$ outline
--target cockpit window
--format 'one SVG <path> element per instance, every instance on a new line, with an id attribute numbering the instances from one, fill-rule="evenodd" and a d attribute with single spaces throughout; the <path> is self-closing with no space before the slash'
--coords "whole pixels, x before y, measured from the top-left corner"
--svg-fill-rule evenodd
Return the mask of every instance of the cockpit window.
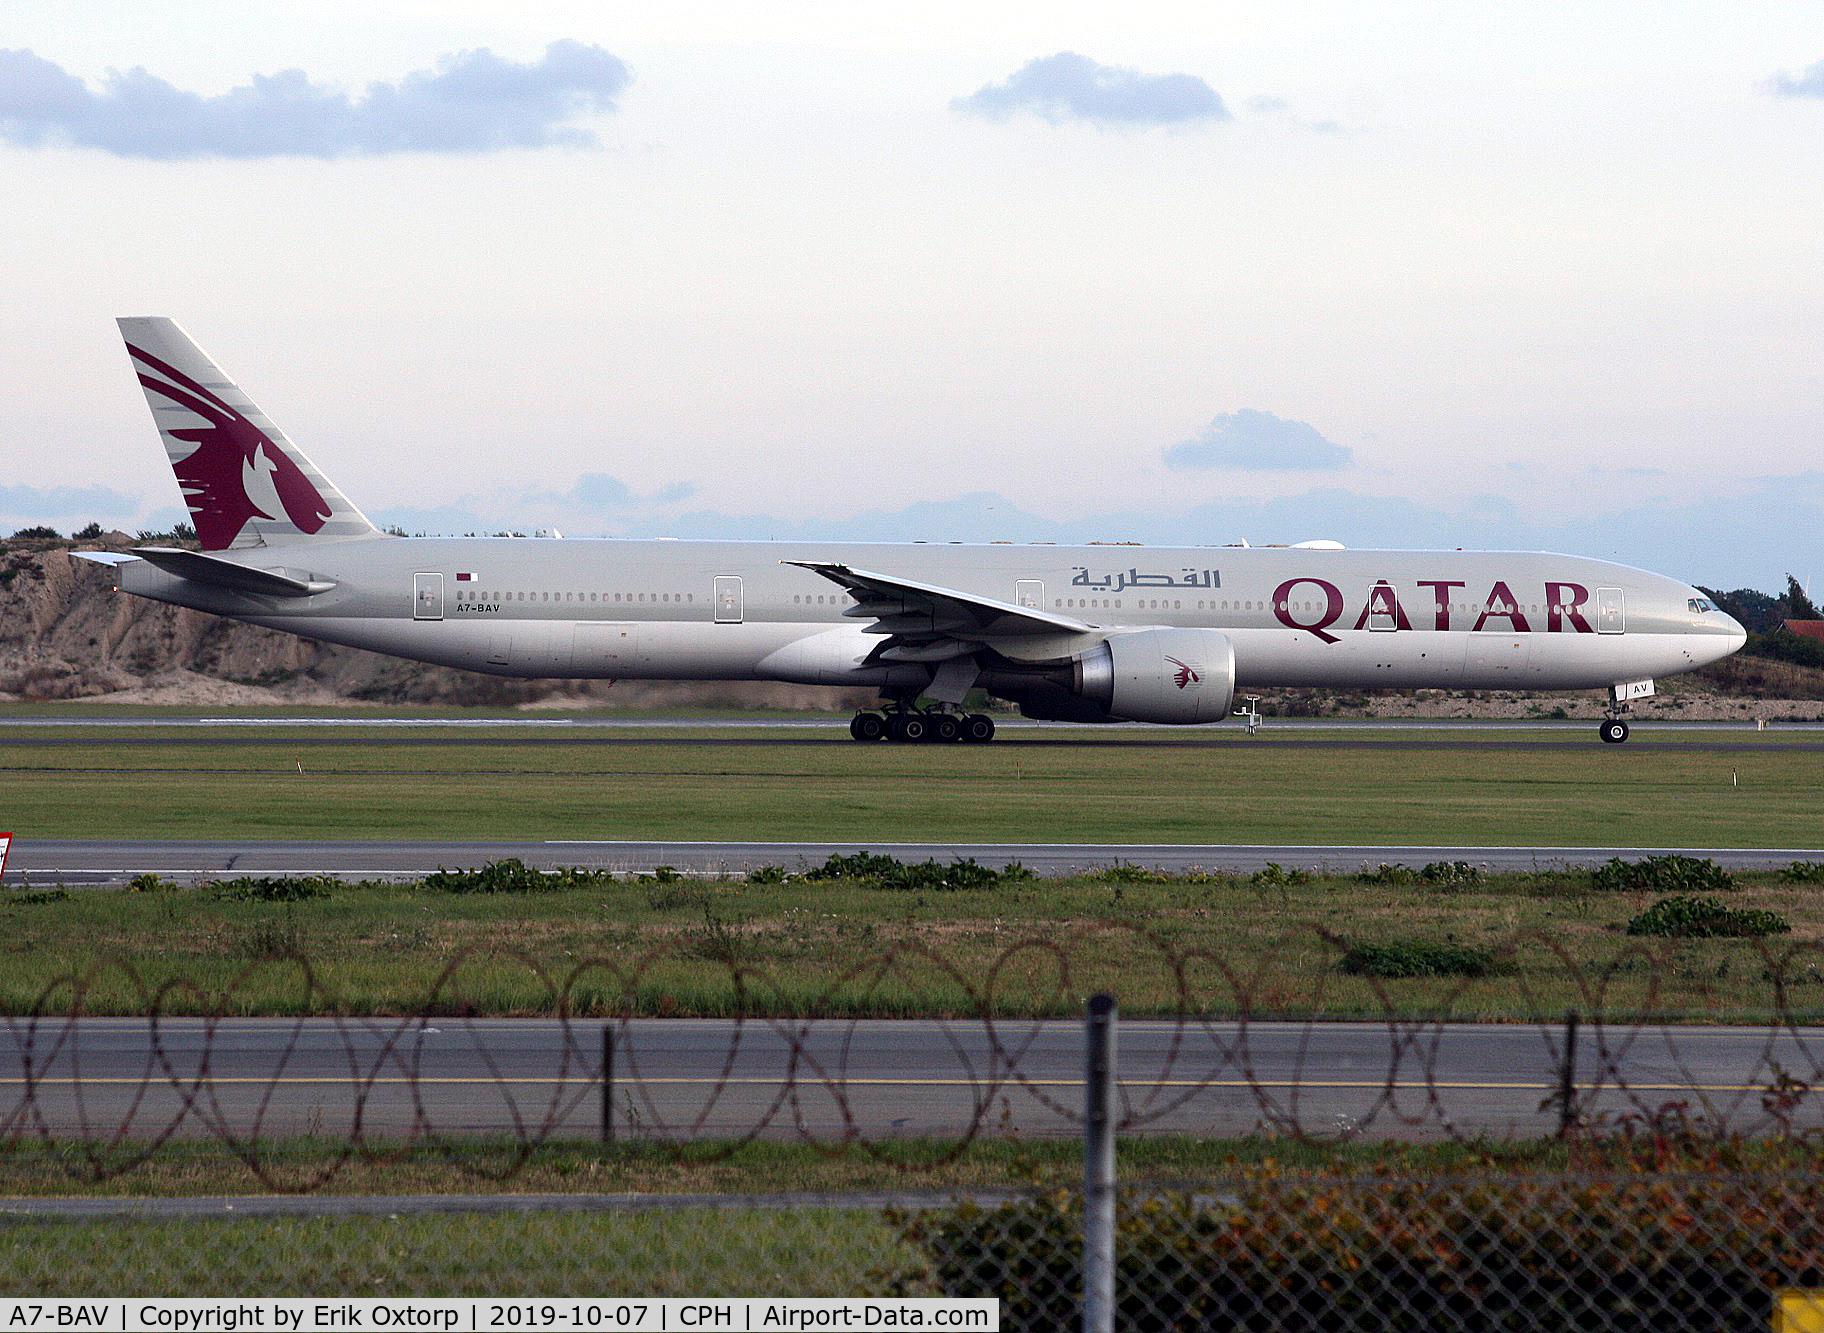
<path id="1" fill-rule="evenodd" d="M 1688 610 L 1700 614 L 1719 610 L 1714 602 L 1707 598 L 1688 598 Z"/>

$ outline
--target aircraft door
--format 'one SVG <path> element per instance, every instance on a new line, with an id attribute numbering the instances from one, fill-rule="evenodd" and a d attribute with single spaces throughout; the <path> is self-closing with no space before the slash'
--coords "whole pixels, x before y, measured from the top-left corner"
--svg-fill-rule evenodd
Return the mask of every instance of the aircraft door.
<path id="1" fill-rule="evenodd" d="M 1625 612 L 1624 591 L 1619 588 L 1597 588 L 1597 632 L 1603 634 L 1619 634 L 1625 632 Z"/>
<path id="2" fill-rule="evenodd" d="M 743 582 L 741 576 L 717 576 L 714 580 L 714 619 L 717 624 L 741 624 L 744 616 Z"/>
<path id="3" fill-rule="evenodd" d="M 1037 610 L 1042 608 L 1044 592 L 1043 582 L 1039 580 L 1017 580 L 1016 585 L 1016 604 L 1024 608 Z"/>
<path id="4" fill-rule="evenodd" d="M 439 572 L 417 572 L 415 577 L 414 620 L 440 621 L 444 618 L 443 601 L 444 595 L 443 574 Z"/>

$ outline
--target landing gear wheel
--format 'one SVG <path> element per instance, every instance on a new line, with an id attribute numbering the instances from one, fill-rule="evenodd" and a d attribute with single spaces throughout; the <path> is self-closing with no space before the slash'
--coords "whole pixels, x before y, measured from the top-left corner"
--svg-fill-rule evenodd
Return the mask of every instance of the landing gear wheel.
<path id="1" fill-rule="evenodd" d="M 1624 742 L 1629 738 L 1630 728 L 1626 722 L 1620 719 L 1607 719 L 1601 725 L 1599 734 L 1603 743 L 1616 744 Z"/>
<path id="2" fill-rule="evenodd" d="M 851 735 L 856 741 L 869 742 L 881 741 L 887 734 L 887 721 L 881 714 L 870 712 L 860 712 L 852 720 L 850 726 Z"/>
<path id="3" fill-rule="evenodd" d="M 961 729 L 958 719 L 950 714 L 938 714 L 930 721 L 930 739 L 942 743 L 956 742 L 959 738 Z"/>
<path id="4" fill-rule="evenodd" d="M 962 719 L 960 737 L 965 743 L 985 743 L 991 740 L 996 732 L 993 720 L 985 714 L 970 714 Z"/>
<path id="5" fill-rule="evenodd" d="M 894 713 L 887 720 L 887 734 L 890 739 L 897 742 L 918 743 L 926 740 L 929 734 L 929 728 L 925 718 L 919 713 Z"/>

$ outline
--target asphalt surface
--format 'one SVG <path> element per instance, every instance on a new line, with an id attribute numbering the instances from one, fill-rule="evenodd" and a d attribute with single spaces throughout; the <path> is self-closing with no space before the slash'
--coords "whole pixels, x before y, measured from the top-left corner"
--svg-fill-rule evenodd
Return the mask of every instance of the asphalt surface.
<path id="1" fill-rule="evenodd" d="M 241 1144 L 307 1132 L 322 1138 L 503 1135 L 522 1141 L 600 1136 L 604 1117 L 603 1024 L 516 1019 L 160 1019 L 8 1019 L 0 1030 L 0 1125 L 92 1139 L 214 1136 Z M 1079 1135 L 1085 1034 L 1076 1021 L 650 1020 L 616 1023 L 607 1109 L 615 1136 L 672 1142 L 759 1137 L 837 1144 L 914 1136 L 951 1139 L 970 1134 Z M 1560 1027 L 1410 1023 L 1219 1023 L 1121 1020 L 1117 1040 L 1122 1132 L 1235 1135 L 1262 1129 L 1332 1137 L 1540 1136 L 1558 1128 L 1549 1099 L 1562 1079 Z M 1761 1098 L 1780 1070 L 1814 1085 L 1824 1077 L 1824 1029 L 1585 1027 L 1572 1073 L 1586 1113 L 1647 1114 L 1680 1099 L 1747 1133 L 1769 1128 Z"/>
<path id="2" fill-rule="evenodd" d="M 694 875 L 736 875 L 761 866 L 799 867 L 820 864 L 831 855 L 869 851 L 912 862 L 966 857 L 997 868 L 1016 861 L 1040 875 L 1061 875 L 1123 863 L 1169 872 L 1198 871 L 1252 873 L 1268 865 L 1345 873 L 1385 863 L 1420 867 L 1435 861 L 1466 861 L 1490 871 L 1525 871 L 1588 867 L 1608 860 L 1672 853 L 1711 858 L 1731 870 L 1775 869 L 1795 861 L 1824 860 L 1820 848 L 1566 847 L 1300 845 L 801 842 L 569 841 L 527 842 L 228 840 L 155 841 L 49 840 L 14 837 L 2 881 L 12 888 L 115 887 L 146 871 L 178 884 L 235 876 L 327 874 L 347 880 L 415 878 L 443 868 L 472 868 L 514 856 L 533 868 L 579 867 L 633 873 L 665 866 Z"/>

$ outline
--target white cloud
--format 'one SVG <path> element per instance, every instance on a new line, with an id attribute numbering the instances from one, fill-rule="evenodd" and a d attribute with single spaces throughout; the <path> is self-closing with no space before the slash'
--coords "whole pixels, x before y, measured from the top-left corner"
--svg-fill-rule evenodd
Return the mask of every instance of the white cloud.
<path id="1" fill-rule="evenodd" d="M 1783 71 L 1775 75 L 1770 84 L 1770 88 L 1774 95 L 1792 97 L 1824 97 L 1824 60 L 1810 66 L 1803 74 L 1796 77 L 1789 75 Z"/>
<path id="2" fill-rule="evenodd" d="M 507 148 L 594 147 L 598 141 L 587 131 L 562 125 L 580 114 L 611 110 L 632 76 L 620 60 L 602 48 L 568 40 L 551 43 L 541 60 L 522 64 L 500 58 L 484 48 L 446 56 L 434 70 L 413 71 L 394 83 L 375 82 L 360 97 L 314 82 L 299 68 L 253 77 L 249 84 L 212 97 L 185 91 L 141 68 L 109 73 L 100 92 L 30 50 L 0 50 L 0 138 L 25 147 L 66 146 L 98 148 L 117 156 L 162 159 L 304 156 L 324 158 L 404 152 L 473 153 Z"/>
<path id="3" fill-rule="evenodd" d="M 1023 109 L 1054 123 L 1073 119 L 1114 126 L 1152 126 L 1225 121 L 1231 118 L 1220 96 L 1204 80 L 1185 73 L 1150 75 L 1131 69 L 1106 66 L 1070 51 L 1032 60 L 1000 84 L 990 84 L 952 104 L 957 110 L 1001 120 Z"/>

